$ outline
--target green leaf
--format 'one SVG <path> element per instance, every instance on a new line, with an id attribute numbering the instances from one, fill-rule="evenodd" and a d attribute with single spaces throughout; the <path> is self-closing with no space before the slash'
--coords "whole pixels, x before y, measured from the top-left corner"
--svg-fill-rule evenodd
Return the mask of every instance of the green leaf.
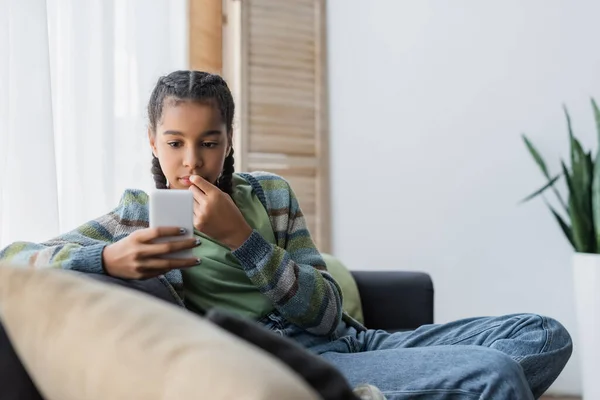
<path id="1" fill-rule="evenodd" d="M 564 174 L 566 182 L 570 193 L 572 193 L 573 188 L 572 183 L 571 177 L 567 168 L 563 161 L 561 159 L 561 167 L 563 171 L 563 176 Z"/>
<path id="2" fill-rule="evenodd" d="M 576 168 L 579 168 L 580 164 L 585 157 L 585 153 L 579 141 L 575 137 L 573 133 L 571 119 L 566 106 L 563 106 L 566 118 L 570 141 L 571 149 L 571 165 L 574 172 L 574 176 L 577 177 L 578 172 L 576 172 Z"/>
<path id="3" fill-rule="evenodd" d="M 593 245 L 591 243 L 594 238 L 593 234 L 590 234 L 585 218 L 585 213 L 580 204 L 580 195 L 577 191 L 573 180 L 569 173 L 565 164 L 562 161 L 561 164 L 570 194 L 568 199 L 569 211 L 569 215 L 571 220 L 572 230 L 572 234 L 575 250 L 579 252 L 586 253 L 591 252 L 594 247 L 595 249 L 595 239 Z"/>
<path id="4" fill-rule="evenodd" d="M 591 101 L 595 119 L 597 131 L 598 138 L 598 142 L 600 145 L 600 110 L 597 105 L 597 104 L 593 98 L 592 97 Z"/>
<path id="5" fill-rule="evenodd" d="M 550 181 L 552 180 L 546 165 L 543 159 L 531 141 L 527 138 L 525 134 L 521 135 L 526 146 L 536 163 L 539 167 L 546 178 Z M 568 213 L 568 209 L 567 205 L 560 194 L 554 186 L 550 185 L 553 191 L 564 210 Z M 524 202 L 529 199 L 521 201 Z"/>
<path id="6" fill-rule="evenodd" d="M 533 145 L 529 139 L 524 135 L 526 134 L 522 134 L 522 137 L 530 153 L 546 178 L 550 179 L 550 177 L 545 163 L 543 159 L 537 150 Z"/>
<path id="7" fill-rule="evenodd" d="M 559 224 L 563 232 L 572 246 L 576 248 L 571 228 L 565 221 L 554 209 L 547 201 L 545 201 L 547 206 L 550 210 Z"/>
<path id="8" fill-rule="evenodd" d="M 569 210 L 577 212 L 577 217 L 573 219 L 573 213 L 571 213 L 571 220 L 573 225 L 574 237 L 576 243 L 582 246 L 581 252 L 595 252 L 596 248 L 596 240 L 594 231 L 592 201 L 591 195 L 592 189 L 593 165 L 591 158 L 591 153 L 585 153 L 579 141 L 574 136 L 570 117 L 566 107 L 564 107 L 571 147 L 571 164 L 572 174 L 570 178 L 571 184 L 569 202 Z M 576 204 L 576 211 L 571 209 L 573 204 Z M 578 235 L 582 241 L 578 243 Z"/>
<path id="9" fill-rule="evenodd" d="M 583 158 L 581 164 L 581 170 L 583 171 L 582 182 L 582 190 L 584 191 L 585 195 L 582 200 L 584 200 L 590 209 L 591 214 L 591 195 L 592 185 L 594 170 L 594 163 L 592 160 L 592 155 L 589 151 Z"/>
<path id="10" fill-rule="evenodd" d="M 529 195 L 522 200 L 521 199 L 520 203 L 524 203 L 534 198 L 542 193 L 547 189 L 554 185 L 555 182 L 560 178 L 561 174 L 559 174 L 551 179 L 548 183 L 541 188 L 537 190 L 533 193 Z"/>
<path id="11" fill-rule="evenodd" d="M 593 223 L 595 234 L 596 250 L 600 249 L 600 150 L 597 154 L 594 167 L 594 173 L 592 185 L 591 201 L 592 205 Z"/>
<path id="12" fill-rule="evenodd" d="M 592 191 L 591 196 L 593 219 L 593 224 L 595 233 L 596 249 L 600 250 L 600 147 L 597 152 L 594 167 L 592 182 Z M 592 97 L 591 101 L 596 124 L 599 147 L 600 145 L 600 111 L 594 99 Z"/>
<path id="13" fill-rule="evenodd" d="M 584 234 L 580 220 L 580 214 L 577 201 L 575 199 L 575 193 L 573 189 L 573 183 L 566 165 L 561 160 L 561 164 L 569 192 L 568 200 L 572 230 L 572 237 L 575 249 L 578 252 L 584 252 L 585 242 Z"/>

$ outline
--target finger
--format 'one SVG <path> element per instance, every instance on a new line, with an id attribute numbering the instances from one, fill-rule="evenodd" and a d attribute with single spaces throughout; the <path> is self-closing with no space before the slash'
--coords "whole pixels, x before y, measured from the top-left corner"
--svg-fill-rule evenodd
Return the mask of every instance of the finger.
<path id="1" fill-rule="evenodd" d="M 187 229 L 180 227 L 155 227 L 153 228 L 147 228 L 137 231 L 138 238 L 142 242 L 149 242 L 157 238 L 161 237 L 178 236 L 183 235 L 187 233 Z"/>
<path id="2" fill-rule="evenodd" d="M 203 225 L 204 217 L 203 219 L 204 211 L 204 207 L 201 205 L 195 202 L 194 207 L 194 218 L 193 220 L 194 228 L 201 232 L 203 232 Z"/>
<path id="3" fill-rule="evenodd" d="M 194 219 L 197 220 L 201 218 L 204 213 L 205 205 L 200 203 L 196 203 L 198 202 L 194 203 L 193 208 Z"/>
<path id="4" fill-rule="evenodd" d="M 202 203 L 206 201 L 206 194 L 200 189 L 197 186 L 193 185 L 188 188 L 192 193 L 194 198 L 194 202 L 197 203 Z"/>
<path id="5" fill-rule="evenodd" d="M 140 252 L 140 256 L 143 258 L 148 258 L 171 253 L 179 251 L 193 248 L 200 244 L 200 240 L 192 238 L 192 239 L 181 240 L 169 242 L 161 243 L 153 243 L 145 245 L 143 249 Z"/>
<path id="6" fill-rule="evenodd" d="M 198 175 L 192 175 L 189 179 L 195 185 L 203 192 L 207 195 L 211 194 L 213 192 L 218 190 L 215 186 L 202 177 Z"/>

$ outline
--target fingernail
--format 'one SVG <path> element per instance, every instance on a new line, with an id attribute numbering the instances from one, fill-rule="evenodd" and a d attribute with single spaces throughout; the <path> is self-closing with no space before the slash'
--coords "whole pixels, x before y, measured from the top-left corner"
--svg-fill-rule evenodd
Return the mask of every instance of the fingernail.
<path id="1" fill-rule="evenodd" d="M 188 231 L 184 228 L 180 228 L 179 230 L 180 234 L 184 234 Z"/>
<path id="2" fill-rule="evenodd" d="M 197 246 L 201 244 L 201 239 L 197 238 L 196 239 L 195 243 L 196 245 Z"/>
<path id="3" fill-rule="evenodd" d="M 197 260 L 197 265 L 199 265 L 203 262 L 202 261 L 199 257 Z"/>

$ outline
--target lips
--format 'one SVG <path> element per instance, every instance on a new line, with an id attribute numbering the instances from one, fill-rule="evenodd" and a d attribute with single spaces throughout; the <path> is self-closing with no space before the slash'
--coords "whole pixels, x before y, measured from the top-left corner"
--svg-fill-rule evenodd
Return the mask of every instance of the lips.
<path id="1" fill-rule="evenodd" d="M 193 183 L 190 181 L 189 176 L 187 176 L 179 178 L 179 181 L 183 184 L 187 186 L 191 186 Z"/>
<path id="2" fill-rule="evenodd" d="M 191 186 L 194 184 L 190 181 L 190 177 L 194 175 L 197 175 L 201 177 L 205 180 L 209 182 L 210 182 L 210 179 L 205 176 L 203 176 L 198 174 L 195 174 L 191 175 L 185 176 L 178 178 L 178 181 L 183 185 L 187 186 Z"/>

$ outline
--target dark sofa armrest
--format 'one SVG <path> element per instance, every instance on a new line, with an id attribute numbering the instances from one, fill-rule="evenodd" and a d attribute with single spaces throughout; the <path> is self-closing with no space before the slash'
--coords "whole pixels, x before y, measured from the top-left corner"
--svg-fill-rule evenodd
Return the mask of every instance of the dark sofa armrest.
<path id="1" fill-rule="evenodd" d="M 394 271 L 351 271 L 359 290 L 366 327 L 370 329 L 381 329 L 389 331 L 411 330 L 423 325 L 433 323 L 434 303 L 434 290 L 432 280 L 428 274 L 420 272 Z"/>

